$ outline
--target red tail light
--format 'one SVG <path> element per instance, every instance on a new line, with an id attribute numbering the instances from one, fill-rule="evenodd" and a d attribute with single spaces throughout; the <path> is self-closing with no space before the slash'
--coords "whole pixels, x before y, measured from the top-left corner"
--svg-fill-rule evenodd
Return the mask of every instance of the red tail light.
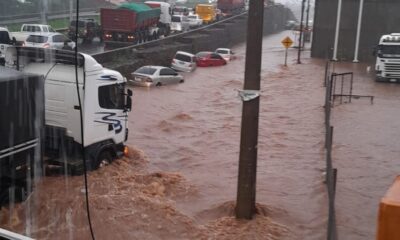
<path id="1" fill-rule="evenodd" d="M 51 44 L 47 43 L 43 45 L 43 48 L 49 48 L 51 46 L 49 45 Z"/>

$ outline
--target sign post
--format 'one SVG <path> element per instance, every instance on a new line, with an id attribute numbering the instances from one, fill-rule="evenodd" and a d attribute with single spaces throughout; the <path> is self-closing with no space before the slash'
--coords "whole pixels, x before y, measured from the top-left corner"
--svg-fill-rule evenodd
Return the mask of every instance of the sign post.
<path id="1" fill-rule="evenodd" d="M 292 46 L 293 42 L 291 38 L 289 37 L 287 37 L 283 39 L 281 43 L 282 43 L 285 48 L 285 61 L 284 66 L 287 66 L 287 62 L 288 48 Z"/>

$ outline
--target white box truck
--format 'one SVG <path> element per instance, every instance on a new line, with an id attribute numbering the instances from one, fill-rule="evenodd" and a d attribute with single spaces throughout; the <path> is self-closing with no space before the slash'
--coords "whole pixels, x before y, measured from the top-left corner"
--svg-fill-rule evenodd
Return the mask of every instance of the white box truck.
<path id="1" fill-rule="evenodd" d="M 381 36 L 379 44 L 374 52 L 376 56 L 376 63 L 375 67 L 376 77 L 376 81 L 400 82 L 400 33 L 391 33 L 393 34 L 385 35 Z"/>
<path id="2" fill-rule="evenodd" d="M 72 174 L 81 174 L 83 169 L 81 150 L 83 145 L 88 170 L 93 170 L 121 156 L 127 150 L 124 144 L 128 136 L 127 118 L 131 107 L 131 101 L 132 91 L 125 88 L 126 80 L 120 73 L 103 67 L 90 56 L 79 52 L 76 62 L 74 52 L 51 49 L 46 49 L 22 47 L 9 47 L 6 54 L 6 66 L 25 73 L 40 75 L 44 75 L 45 103 L 45 155 L 48 163 L 56 165 L 68 165 L 67 170 Z M 79 104 L 77 90 L 75 72 L 75 63 L 78 67 L 78 81 L 81 104 Z M 82 115 L 83 143 L 81 135 L 81 124 L 80 113 Z"/>

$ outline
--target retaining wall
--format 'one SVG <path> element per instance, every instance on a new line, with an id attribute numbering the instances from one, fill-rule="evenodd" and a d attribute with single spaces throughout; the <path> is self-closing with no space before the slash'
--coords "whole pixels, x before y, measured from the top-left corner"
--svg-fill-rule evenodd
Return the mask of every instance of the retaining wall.
<path id="1" fill-rule="evenodd" d="M 400 32 L 400 27 L 399 23 L 400 19 L 399 13 L 400 9 L 400 0 L 365 0 L 361 29 L 359 52 L 359 60 L 365 62 L 374 62 L 376 58 L 372 55 L 374 47 L 379 43 L 380 36 L 384 34 L 389 34 L 395 32 Z M 336 20 L 338 0 L 316 0 L 315 9 L 313 35 L 313 40 L 311 56 L 321 58 L 332 58 L 333 49 L 336 24 Z M 345 61 L 352 61 L 354 57 L 356 34 L 360 0 L 343 0 L 341 18 L 338 47 L 338 59 Z"/>
<path id="2" fill-rule="evenodd" d="M 239 43 L 246 41 L 247 25 L 247 14 L 243 14 L 205 27 L 181 34 L 138 45 L 127 47 L 93 55 L 96 60 L 104 66 L 118 71 L 127 77 L 138 68 L 145 65 L 160 65 L 169 66 L 176 51 L 185 51 L 195 53 L 202 51 L 213 51 L 219 47 L 231 47 Z M 287 20 L 291 19 L 293 15 L 291 11 L 282 5 L 273 5 L 265 8 L 264 15 L 264 34 L 267 35 L 284 29 Z"/>

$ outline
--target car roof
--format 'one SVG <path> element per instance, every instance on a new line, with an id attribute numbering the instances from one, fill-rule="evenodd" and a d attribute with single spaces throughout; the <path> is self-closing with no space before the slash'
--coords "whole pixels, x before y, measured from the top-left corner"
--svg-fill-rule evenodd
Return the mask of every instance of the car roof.
<path id="1" fill-rule="evenodd" d="M 161 66 L 148 65 L 140 67 L 141 68 L 148 67 L 149 68 L 153 68 L 157 70 L 164 69 L 162 68 L 167 68 L 169 67 Z"/>
<path id="2" fill-rule="evenodd" d="M 4 27 L 0 27 L 0 31 L 8 31 L 8 29 Z"/>
<path id="3" fill-rule="evenodd" d="M 28 36 L 45 36 L 47 37 L 57 35 L 63 35 L 63 34 L 56 32 L 49 32 L 47 33 L 42 33 L 38 34 L 40 33 L 36 34 L 31 34 Z"/>
<path id="4" fill-rule="evenodd" d="M 177 51 L 176 54 L 180 54 L 185 55 L 192 57 L 195 55 L 187 52 L 181 51 Z"/>

